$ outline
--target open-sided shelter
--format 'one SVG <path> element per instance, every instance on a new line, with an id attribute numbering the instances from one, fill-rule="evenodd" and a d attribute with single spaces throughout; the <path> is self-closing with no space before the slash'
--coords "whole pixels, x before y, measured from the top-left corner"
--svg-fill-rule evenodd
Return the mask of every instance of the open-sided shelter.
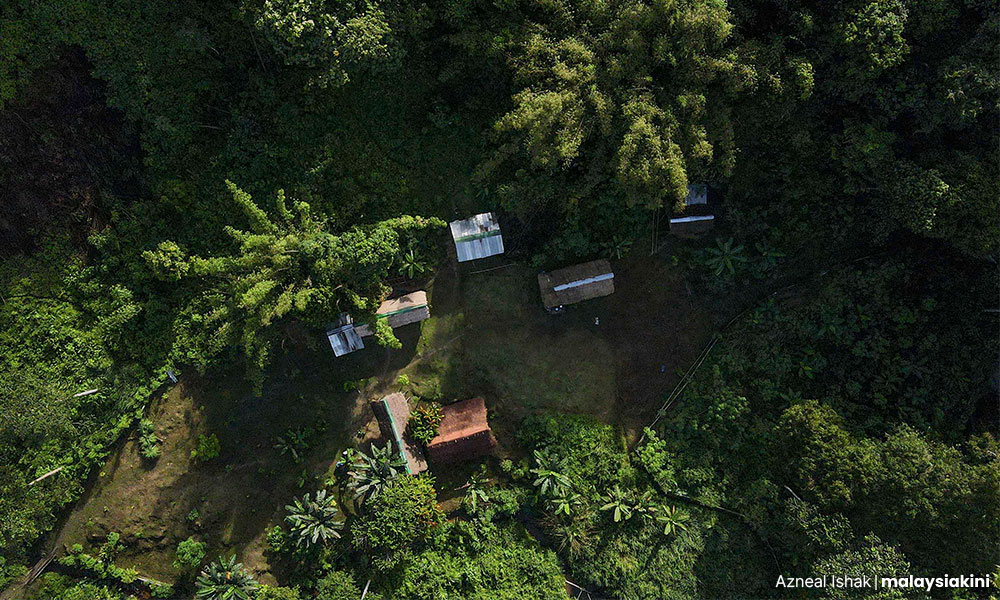
<path id="1" fill-rule="evenodd" d="M 483 398 L 477 397 L 442 407 L 443 416 L 438 429 L 438 435 L 428 443 L 427 450 L 430 457 L 435 462 L 444 463 L 467 459 L 489 453 L 497 444 L 487 421 L 487 410 Z"/>
<path id="2" fill-rule="evenodd" d="M 392 329 L 424 320 L 430 317 L 429 307 L 426 292 L 421 290 L 392 299 L 387 300 L 382 303 L 376 314 L 376 319 L 385 319 Z M 362 337 L 371 335 L 373 333 L 368 323 L 357 326 L 357 331 Z"/>
<path id="3" fill-rule="evenodd" d="M 458 262 L 464 262 L 504 253 L 504 248 L 499 223 L 493 213 L 488 212 L 475 215 L 466 219 L 453 221 L 449 224 L 455 245 Z"/>
<path id="4" fill-rule="evenodd" d="M 416 474 L 427 470 L 427 463 L 421 448 L 407 438 L 406 431 L 410 414 L 409 406 L 404 394 L 397 392 L 371 402 L 371 406 L 378 422 L 382 436 L 390 441 L 395 449 L 402 454 L 406 461 L 406 469 L 409 474 Z"/>
<path id="5" fill-rule="evenodd" d="M 594 298 L 609 295 L 614 292 L 614 274 L 607 259 L 597 260 L 539 274 L 538 281 L 543 304 L 547 310 L 557 310 L 563 306 Z"/>

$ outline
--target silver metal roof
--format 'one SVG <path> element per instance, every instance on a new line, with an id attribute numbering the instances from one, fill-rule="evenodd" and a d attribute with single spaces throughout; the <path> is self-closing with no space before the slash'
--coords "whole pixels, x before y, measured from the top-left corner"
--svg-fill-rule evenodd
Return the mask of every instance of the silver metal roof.
<path id="1" fill-rule="evenodd" d="M 341 356 L 364 348 L 363 341 L 354 326 L 352 318 L 346 313 L 341 314 L 336 327 L 327 331 L 327 336 L 330 344 L 336 356 Z"/>
<path id="2" fill-rule="evenodd" d="M 689 184 L 687 190 L 687 195 L 685 199 L 685 206 L 699 205 L 703 205 L 707 204 L 707 184 Z"/>
<path id="3" fill-rule="evenodd" d="M 450 227 L 456 248 L 459 263 L 504 253 L 504 248 L 499 224 L 492 213 L 482 213 L 463 220 L 457 220 L 450 223 Z"/>

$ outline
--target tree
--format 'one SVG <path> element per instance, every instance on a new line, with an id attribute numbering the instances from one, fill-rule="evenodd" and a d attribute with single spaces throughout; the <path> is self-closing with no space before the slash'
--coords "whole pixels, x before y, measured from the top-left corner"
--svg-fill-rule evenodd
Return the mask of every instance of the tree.
<path id="1" fill-rule="evenodd" d="M 358 551 L 373 556 L 378 567 L 386 570 L 394 565 L 417 544 L 428 538 L 437 526 L 444 522 L 444 516 L 436 502 L 436 493 L 431 476 L 423 475 L 393 478 L 379 494 L 373 496 L 366 501 L 362 514 L 351 525 L 351 544 Z"/>
<path id="2" fill-rule="evenodd" d="M 189 537 L 178 544 L 176 551 L 176 556 L 173 564 L 175 568 L 183 570 L 193 570 L 198 568 L 204 559 L 206 552 L 207 544 L 197 541 L 193 537 Z"/>
<path id="3" fill-rule="evenodd" d="M 462 505 L 466 506 L 470 513 L 476 513 L 480 503 L 486 503 L 490 499 L 486 491 L 489 484 L 488 476 L 484 467 L 474 473 L 465 486 L 466 492 Z"/>
<path id="4" fill-rule="evenodd" d="M 630 519 L 635 508 L 635 504 L 629 493 L 622 490 L 617 484 L 609 493 L 605 499 L 606 503 L 599 509 L 602 511 L 612 511 L 613 519 L 616 523 Z"/>
<path id="5" fill-rule="evenodd" d="M 550 11 L 531 12 L 501 52 L 506 56 L 513 81 L 510 110 L 497 119 L 494 127 L 500 135 L 495 154 L 481 164 L 477 177 L 493 182 L 500 204 L 525 221 L 545 217 L 563 224 L 551 246 L 559 246 L 568 254 L 594 254 L 609 240 L 632 237 L 635 225 L 652 217 L 648 209 L 677 206 L 686 195 L 689 178 L 728 174 L 735 159 L 729 104 L 748 77 L 733 49 L 731 16 L 724 3 L 652 3 L 624 0 L 594 4 L 557 0 Z"/>
<path id="6" fill-rule="evenodd" d="M 241 563 L 237 563 L 235 555 L 227 559 L 222 557 L 216 562 L 212 562 L 201 573 L 196 581 L 196 597 L 200 600 L 252 600 L 259 586 L 251 574 L 246 571 Z"/>
<path id="7" fill-rule="evenodd" d="M 562 473 L 563 463 L 556 455 L 540 450 L 535 450 L 534 455 L 536 466 L 529 471 L 537 476 L 533 484 L 542 496 L 555 496 L 568 490 L 571 486 L 571 479 Z"/>
<path id="8" fill-rule="evenodd" d="M 349 82 L 352 77 L 374 70 L 387 70 L 398 66 L 402 50 L 395 38 L 386 13 L 376 1 L 332 7 L 321 0 L 252 0 L 244 3 L 244 10 L 254 18 L 253 22 L 287 65 L 306 67 L 312 74 L 309 82 L 322 88 L 340 86 Z"/>
<path id="9" fill-rule="evenodd" d="M 357 226 L 337 236 L 327 230 L 325 217 L 315 215 L 306 202 L 295 202 L 289 209 L 283 191 L 278 192 L 274 203 L 275 221 L 246 193 L 227 181 L 228 190 L 249 224 L 249 231 L 227 226 L 224 231 L 237 247 L 232 253 L 211 257 L 189 256 L 176 242 L 162 241 L 156 250 L 142 254 L 158 277 L 167 281 L 196 280 L 196 292 L 176 326 L 178 337 L 174 352 L 204 368 L 224 350 L 238 346 L 247 359 L 249 374 L 259 390 L 273 346 L 282 338 L 282 326 L 295 318 L 320 328 L 346 310 L 375 323 L 376 340 L 386 344 L 395 341 L 387 327 L 375 320 L 375 311 L 389 290 L 384 283 L 400 250 L 400 237 L 445 224 L 438 219 L 403 216 L 365 226 Z"/>
<path id="10" fill-rule="evenodd" d="M 385 447 L 381 448 L 373 444 L 369 455 L 359 451 L 358 455 L 361 461 L 355 463 L 351 473 L 355 490 L 355 499 L 361 498 L 366 500 L 376 496 L 389 486 L 392 481 L 405 472 L 406 460 L 400 453 L 396 452 L 391 442 L 387 442 Z"/>
<path id="11" fill-rule="evenodd" d="M 344 527 L 344 522 L 340 519 L 335 497 L 327 494 L 325 488 L 315 492 L 315 498 L 311 499 L 308 493 L 300 499 L 295 499 L 292 505 L 285 506 L 289 513 L 285 519 L 290 527 L 292 536 L 296 541 L 296 545 L 314 545 L 318 543 L 326 544 L 331 540 L 340 538 L 339 530 Z"/>

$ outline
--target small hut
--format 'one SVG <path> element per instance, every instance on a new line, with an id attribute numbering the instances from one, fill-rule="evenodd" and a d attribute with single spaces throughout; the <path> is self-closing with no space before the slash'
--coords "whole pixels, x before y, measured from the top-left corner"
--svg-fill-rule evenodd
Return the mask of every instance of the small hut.
<path id="1" fill-rule="evenodd" d="M 406 460 L 406 469 L 408 474 L 417 474 L 427 469 L 427 463 L 420 446 L 408 440 L 405 433 L 408 424 L 410 412 L 408 402 L 402 393 L 397 392 L 370 403 L 378 422 L 383 438 L 388 439 L 396 450 L 401 453 Z"/>
<path id="2" fill-rule="evenodd" d="M 708 184 L 690 184 L 688 188 L 688 192 L 684 202 L 683 209 L 680 214 L 673 216 L 670 220 L 670 233 L 682 237 L 698 237 L 713 228 L 715 218 L 708 201 Z"/>
<path id="3" fill-rule="evenodd" d="M 392 329 L 424 320 L 430 317 L 426 291 L 417 291 L 406 295 L 384 301 L 376 313 L 376 319 L 385 319 Z M 373 334 L 372 328 L 367 324 L 363 324 L 356 327 L 357 333 L 363 337 Z"/>
<path id="4" fill-rule="evenodd" d="M 478 214 L 463 220 L 452 221 L 449 225 L 455 244 L 458 262 L 464 262 L 504 253 L 504 248 L 499 224 L 492 212 Z"/>
<path id="5" fill-rule="evenodd" d="M 443 416 L 438 429 L 438 435 L 427 444 L 427 451 L 433 461 L 441 463 L 453 462 L 489 453 L 497 444 L 487 421 L 487 410 L 483 398 L 477 397 L 442 407 Z"/>
<path id="6" fill-rule="evenodd" d="M 354 325 L 353 320 L 348 313 L 342 313 L 339 318 L 338 322 L 329 329 L 326 334 L 336 356 L 338 357 L 364 348 L 363 342 Z"/>
<path id="7" fill-rule="evenodd" d="M 609 295 L 614 292 L 614 276 L 609 261 L 604 258 L 537 275 L 543 304 L 548 311 L 556 311 L 567 305 L 590 299 Z"/>

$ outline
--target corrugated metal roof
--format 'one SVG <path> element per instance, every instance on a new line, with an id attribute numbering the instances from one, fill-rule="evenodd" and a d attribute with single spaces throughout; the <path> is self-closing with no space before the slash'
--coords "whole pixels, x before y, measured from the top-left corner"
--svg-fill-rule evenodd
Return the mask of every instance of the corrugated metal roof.
<path id="1" fill-rule="evenodd" d="M 348 325 L 343 327 L 327 332 L 328 339 L 337 357 L 365 348 L 362 339 L 353 325 Z"/>
<path id="2" fill-rule="evenodd" d="M 455 242 L 458 261 L 463 262 L 504 253 L 504 248 L 499 224 L 492 213 L 482 213 L 463 220 L 457 220 L 450 223 L 451 232 Z"/>

